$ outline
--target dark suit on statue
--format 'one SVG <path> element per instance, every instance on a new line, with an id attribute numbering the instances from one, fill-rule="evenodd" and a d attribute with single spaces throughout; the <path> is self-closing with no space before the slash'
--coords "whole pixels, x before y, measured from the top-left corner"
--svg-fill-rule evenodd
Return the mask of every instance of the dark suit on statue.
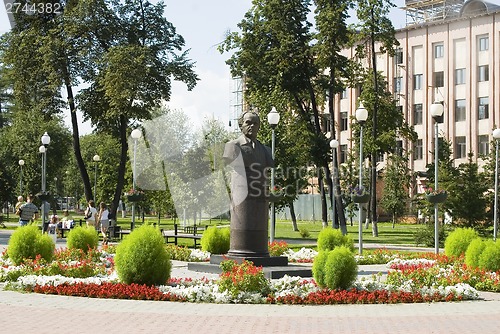
<path id="1" fill-rule="evenodd" d="M 270 148 L 262 144 L 257 140 L 252 140 L 244 135 L 242 135 L 236 139 L 225 144 L 225 148 L 223 157 L 227 165 L 232 166 L 231 189 L 231 242 L 228 256 L 269 256 L 267 243 L 268 237 L 268 169 L 274 166 Z"/>

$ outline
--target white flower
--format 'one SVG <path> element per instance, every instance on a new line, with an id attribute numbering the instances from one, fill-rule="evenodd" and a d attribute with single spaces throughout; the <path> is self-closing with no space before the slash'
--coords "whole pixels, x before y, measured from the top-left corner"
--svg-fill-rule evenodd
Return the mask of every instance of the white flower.
<path id="1" fill-rule="evenodd" d="M 190 259 L 193 261 L 208 261 L 210 258 L 211 253 L 197 249 L 193 249 L 191 250 Z"/>
<path id="2" fill-rule="evenodd" d="M 299 251 L 295 252 L 294 250 L 290 249 L 286 250 L 283 254 L 283 256 L 287 256 L 290 262 L 312 261 L 317 255 L 318 253 L 316 250 L 309 248 L 302 247 Z"/>

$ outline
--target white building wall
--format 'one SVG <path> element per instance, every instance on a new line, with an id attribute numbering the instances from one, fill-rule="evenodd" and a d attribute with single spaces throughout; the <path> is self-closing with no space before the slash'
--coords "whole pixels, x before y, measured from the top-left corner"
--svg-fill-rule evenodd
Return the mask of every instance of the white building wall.
<path id="1" fill-rule="evenodd" d="M 482 163 L 478 156 L 479 135 L 487 135 L 490 141 L 492 129 L 500 125 L 500 96 L 497 92 L 500 82 L 500 11 L 468 18 L 461 18 L 450 21 L 443 21 L 404 28 L 397 31 L 396 36 L 403 51 L 403 64 L 396 66 L 393 58 L 383 54 L 377 54 L 377 62 L 378 70 L 386 74 L 390 89 L 394 89 L 394 78 L 403 77 L 402 90 L 397 97 L 406 119 L 415 129 L 423 144 L 423 159 L 411 160 L 411 168 L 415 171 L 424 171 L 427 164 L 433 161 L 432 153 L 434 145 L 434 122 L 429 113 L 429 108 L 433 101 L 444 101 L 444 122 L 439 124 L 439 134 L 451 142 L 453 151 L 457 150 L 457 138 L 465 138 L 465 156 L 456 160 L 456 165 L 467 161 L 467 153 L 473 151 L 475 161 Z M 350 117 L 354 115 L 359 94 L 356 88 L 348 90 L 347 99 L 336 99 L 336 111 L 349 113 Z M 488 118 L 478 119 L 478 97 L 489 97 Z M 465 99 L 466 120 L 461 121 L 455 119 L 455 103 L 456 99 Z M 350 124 L 348 131 L 338 132 L 339 141 L 351 149 L 353 144 L 349 139 L 352 134 Z M 488 65 L 488 81 L 478 82 L 479 66 Z M 414 109 L 415 104 L 422 104 L 422 124 L 415 124 Z M 465 68 L 465 84 L 455 85 L 456 70 Z M 443 71 L 444 87 L 435 87 L 434 74 Z M 417 73 L 422 75 L 422 86 L 420 90 L 414 90 L 414 77 Z M 488 50 L 479 51 L 479 41 L 480 37 L 488 37 Z M 435 48 L 438 44 L 443 46 L 443 57 L 435 57 Z M 344 54 L 353 57 L 354 50 L 345 50 Z M 412 148 L 412 143 L 406 143 L 407 147 Z"/>

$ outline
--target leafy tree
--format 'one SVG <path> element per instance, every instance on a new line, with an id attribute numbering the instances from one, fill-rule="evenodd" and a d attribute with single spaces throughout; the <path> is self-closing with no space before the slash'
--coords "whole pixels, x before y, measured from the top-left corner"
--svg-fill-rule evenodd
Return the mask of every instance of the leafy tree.
<path id="1" fill-rule="evenodd" d="M 253 6 L 238 25 L 242 33 L 230 33 L 220 48 L 221 51 L 235 50 L 228 63 L 234 76 L 244 77 L 246 81 L 246 101 L 252 104 L 261 97 L 268 96 L 268 102 L 265 106 L 256 104 L 260 110 L 269 110 L 270 101 L 278 108 L 278 102 L 285 98 L 291 102 L 282 106 L 281 110 L 291 107 L 296 116 L 296 121 L 302 122 L 311 136 L 305 136 L 310 140 L 307 146 L 314 165 L 318 166 L 325 177 L 320 176 L 318 180 L 322 195 L 322 224 L 327 225 L 327 211 L 324 181 L 326 180 L 331 188 L 328 163 L 330 151 L 328 140 L 322 131 L 320 121 L 320 104 L 324 98 L 324 88 L 328 85 L 321 74 L 324 69 L 318 61 L 318 51 L 313 47 L 318 39 L 311 29 L 312 25 L 308 19 L 311 1 L 305 0 L 253 0 Z M 327 17 L 323 15 L 322 28 L 328 24 Z M 332 10 L 332 6 L 321 6 L 325 11 Z M 333 92 L 340 90 L 338 86 L 332 87 Z M 342 15 L 337 15 L 336 19 L 344 20 Z M 324 43 L 323 51 L 327 46 L 325 36 Z M 339 223 L 345 226 L 345 219 Z M 330 66 L 333 58 L 329 57 Z M 322 59 L 323 65 L 326 60 Z"/>
<path id="2" fill-rule="evenodd" d="M 78 107 L 97 129 L 115 135 L 120 141 L 120 157 L 117 180 L 113 198 L 113 208 L 117 207 L 124 184 L 128 146 L 127 137 L 131 122 L 151 119 L 153 107 L 170 98 L 172 79 L 185 82 L 191 90 L 198 79 L 193 70 L 194 65 L 187 57 L 187 53 L 182 51 L 184 39 L 175 32 L 175 27 L 163 17 L 165 6 L 161 1 L 155 4 L 142 0 L 107 1 L 97 0 L 71 1 L 65 3 L 63 15 L 48 15 L 18 16 L 16 28 L 2 39 L 2 60 L 14 69 L 14 94 L 20 107 L 27 110 L 31 107 L 44 113 L 47 117 L 60 112 L 64 102 L 68 104 L 72 123 L 74 152 L 84 187 L 86 200 L 92 197 L 91 183 L 80 148 L 76 111 Z M 67 101 L 63 101 L 59 92 L 62 85 L 66 88 Z M 83 83 L 86 87 L 76 94 L 73 87 Z"/>
<path id="3" fill-rule="evenodd" d="M 447 188 L 448 192 L 452 194 L 447 201 L 447 205 L 453 216 L 453 223 L 463 227 L 472 227 L 477 228 L 482 226 L 487 220 L 487 209 L 488 204 L 486 194 L 489 188 L 489 184 L 486 181 L 485 173 L 479 171 L 478 163 L 473 162 L 473 152 L 468 153 L 468 162 L 459 165 L 457 178 L 454 182 L 450 182 Z"/>
<path id="4" fill-rule="evenodd" d="M 343 49 L 349 42 L 350 33 L 346 21 L 348 17 L 348 10 L 354 6 L 353 2 L 342 0 L 315 0 L 316 10 L 315 22 L 318 32 L 316 36 L 318 43 L 314 46 L 318 65 L 322 68 L 329 69 L 326 74 L 322 76 L 320 83 L 324 90 L 327 91 L 328 103 L 328 111 L 331 119 L 330 140 L 336 139 L 335 124 L 334 96 L 344 90 L 345 86 L 343 79 L 349 77 L 349 71 L 347 70 L 351 65 L 347 57 L 341 53 Z M 336 220 L 340 215 L 340 221 L 344 222 L 341 226 L 344 234 L 347 233 L 344 214 L 344 207 L 341 198 L 333 195 L 340 192 L 340 186 L 338 181 L 335 190 L 332 183 L 331 185 L 330 197 L 337 213 Z M 337 159 L 333 159 L 334 163 L 333 168 L 334 172 L 338 170 L 338 164 Z M 334 221 L 334 227 L 338 227 L 338 222 Z"/>
<path id="5" fill-rule="evenodd" d="M 23 196 L 29 193 L 36 194 L 41 190 L 41 160 L 39 150 L 41 144 L 40 139 L 42 135 L 46 132 L 50 135 L 51 141 L 47 148 L 47 188 L 50 189 L 49 184 L 54 177 L 58 177 L 64 172 L 64 167 L 69 159 L 69 134 L 62 121 L 56 117 L 52 119 L 50 118 L 42 122 L 44 116 L 39 112 L 31 110 L 22 110 L 16 109 L 12 114 L 12 125 L 1 130 L 0 133 L 0 159 L 4 165 L 6 176 L 9 181 L 9 187 L 6 195 L 11 202 L 15 202 L 16 194 L 11 191 L 18 191 L 19 173 L 20 172 L 18 162 L 21 159 L 25 161 L 23 168 Z"/>
<path id="6" fill-rule="evenodd" d="M 393 228 L 399 217 L 405 212 L 409 198 L 409 189 L 411 181 L 411 174 L 408 165 L 408 157 L 398 153 L 389 156 L 386 169 L 384 175 L 384 192 L 381 200 L 381 204 L 384 209 L 392 214 Z"/>
<path id="7" fill-rule="evenodd" d="M 387 129 L 379 128 L 379 118 L 390 113 L 389 110 L 397 109 L 394 101 L 388 100 L 389 96 L 385 84 L 381 81 L 381 77 L 377 69 L 377 64 L 376 57 L 377 51 L 375 46 L 378 41 L 380 52 L 387 52 L 390 56 L 394 55 L 394 47 L 399 44 L 395 37 L 395 30 L 388 16 L 390 8 L 394 6 L 391 1 L 383 0 L 361 0 L 357 2 L 356 12 L 359 22 L 356 26 L 357 30 L 353 35 L 354 41 L 357 45 L 356 50 L 357 57 L 361 59 L 369 58 L 370 69 L 364 77 L 363 90 L 361 100 L 366 103 L 365 107 L 371 113 L 370 117 L 372 137 L 374 145 L 371 146 L 371 195 L 372 231 L 374 236 L 378 236 L 377 220 L 377 199 L 376 194 L 377 172 L 376 167 L 377 155 L 384 152 L 383 148 L 376 145 L 376 141 L 381 137 L 387 137 Z M 394 124 L 390 128 L 395 129 L 399 124 Z"/>

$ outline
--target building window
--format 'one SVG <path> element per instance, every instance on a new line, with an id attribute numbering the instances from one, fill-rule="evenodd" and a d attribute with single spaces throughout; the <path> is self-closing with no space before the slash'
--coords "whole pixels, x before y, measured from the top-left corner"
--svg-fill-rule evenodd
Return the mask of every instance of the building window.
<path id="1" fill-rule="evenodd" d="M 442 71 L 438 71 L 440 72 L 434 72 L 434 87 L 444 87 L 444 72 Z"/>
<path id="2" fill-rule="evenodd" d="M 479 135 L 478 138 L 478 154 L 481 155 L 485 156 L 489 154 L 489 135 Z"/>
<path id="3" fill-rule="evenodd" d="M 394 78 L 394 93 L 400 93 L 402 90 L 402 84 L 403 78 L 401 77 L 398 77 Z"/>
<path id="4" fill-rule="evenodd" d="M 347 150 L 348 152 L 347 144 L 343 144 L 345 145 L 340 145 L 340 163 L 345 163 L 347 160 Z"/>
<path id="5" fill-rule="evenodd" d="M 466 156 L 466 140 L 465 136 L 459 136 L 455 137 L 455 157 L 456 159 L 465 158 Z"/>
<path id="6" fill-rule="evenodd" d="M 348 128 L 348 113 L 346 112 L 341 112 L 340 115 L 340 131 L 346 131 Z"/>
<path id="7" fill-rule="evenodd" d="M 480 37 L 478 40 L 479 47 L 479 51 L 487 51 L 489 48 L 489 39 L 486 35 L 486 37 Z"/>
<path id="8" fill-rule="evenodd" d="M 422 124 L 423 120 L 423 108 L 422 104 L 414 104 L 413 107 L 413 124 L 416 125 Z"/>
<path id="9" fill-rule="evenodd" d="M 347 99 L 348 94 L 347 92 L 347 88 L 343 90 L 341 94 L 341 99 Z"/>
<path id="10" fill-rule="evenodd" d="M 401 49 L 397 49 L 395 52 L 394 60 L 396 65 L 398 64 L 402 64 L 403 62 L 403 50 Z"/>
<path id="11" fill-rule="evenodd" d="M 455 120 L 456 122 L 465 121 L 466 119 L 466 100 L 464 99 L 459 99 L 455 100 Z"/>
<path id="12" fill-rule="evenodd" d="M 434 58 L 440 58 L 444 57 L 444 45 L 442 44 L 435 44 L 434 47 Z"/>
<path id="13" fill-rule="evenodd" d="M 480 82 L 489 81 L 489 65 L 480 65 L 482 66 L 478 66 L 478 81 Z"/>
<path id="14" fill-rule="evenodd" d="M 413 160 L 422 160 L 423 158 L 423 140 L 421 139 L 416 139 L 418 140 L 414 143 L 413 156 Z"/>
<path id="15" fill-rule="evenodd" d="M 466 73 L 465 68 L 455 69 L 455 85 L 460 85 L 465 84 L 466 76 L 465 78 Z"/>
<path id="16" fill-rule="evenodd" d="M 478 119 L 480 120 L 489 118 L 489 98 L 487 97 L 481 97 L 479 98 L 478 99 Z"/>
<path id="17" fill-rule="evenodd" d="M 415 74 L 413 77 L 413 89 L 416 90 L 421 90 L 422 88 L 422 81 L 423 75 L 421 74 Z"/>
<path id="18" fill-rule="evenodd" d="M 395 151 L 394 153 L 400 156 L 403 156 L 403 142 L 402 140 L 397 140 L 396 142 L 396 146 Z"/>

